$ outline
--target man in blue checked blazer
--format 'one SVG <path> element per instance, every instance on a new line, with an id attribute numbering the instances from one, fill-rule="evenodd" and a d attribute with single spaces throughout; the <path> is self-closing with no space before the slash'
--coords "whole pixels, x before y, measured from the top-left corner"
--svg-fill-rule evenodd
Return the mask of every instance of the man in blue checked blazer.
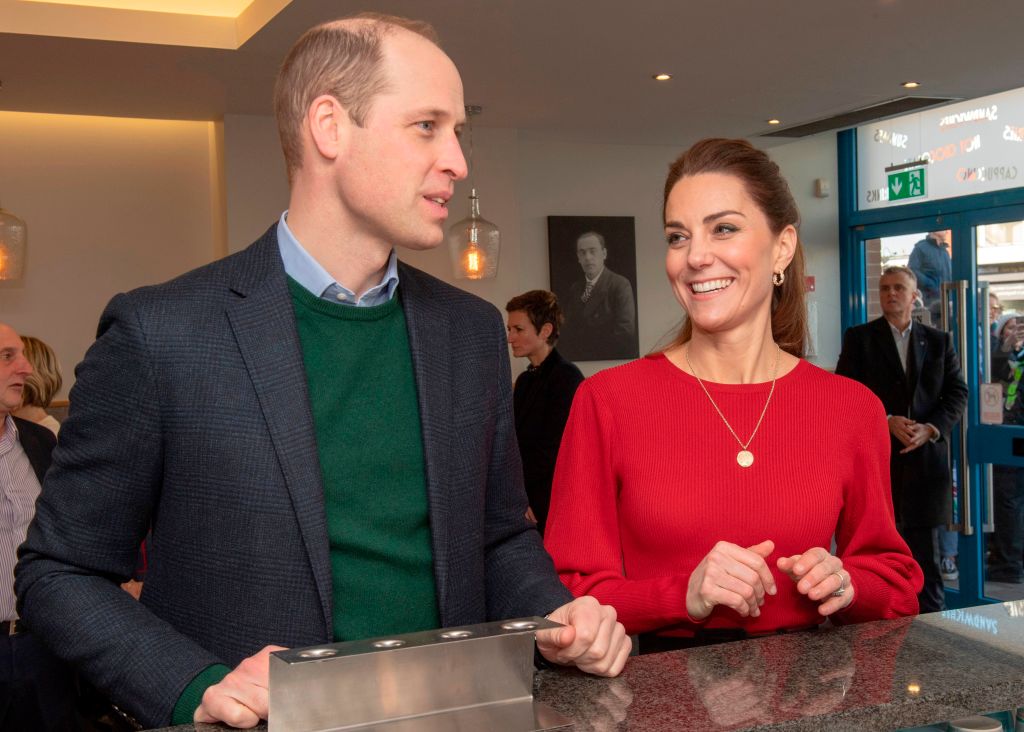
<path id="1" fill-rule="evenodd" d="M 538 649 L 547 659 L 604 675 L 619 674 L 631 646 L 612 610 L 587 597 L 574 601 L 559 581 L 536 531 L 529 524 L 511 410 L 509 366 L 500 313 L 481 300 L 396 261 L 395 246 L 421 250 L 441 244 L 454 182 L 467 174 L 457 135 L 465 119 L 459 74 L 424 24 L 373 15 L 329 23 L 306 32 L 286 58 L 277 82 L 275 104 L 291 185 L 290 210 L 249 249 L 166 283 L 114 297 L 101 320 L 97 340 L 78 369 L 72 404 L 16 573 L 21 616 L 51 649 L 145 725 L 218 720 L 249 727 L 267 716 L 267 656 L 271 649 L 545 613 L 568 627 L 538 633 Z M 139 544 L 151 526 L 150 567 L 139 603 L 117 587 L 131 575 Z"/>

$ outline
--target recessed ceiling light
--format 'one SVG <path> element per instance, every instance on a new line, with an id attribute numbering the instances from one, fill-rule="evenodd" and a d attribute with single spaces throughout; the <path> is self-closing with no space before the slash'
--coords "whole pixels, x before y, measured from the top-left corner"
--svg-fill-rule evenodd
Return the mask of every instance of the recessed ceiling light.
<path id="1" fill-rule="evenodd" d="M 770 125 L 777 125 L 781 123 L 779 119 L 777 119 L 773 118 L 766 121 Z"/>
<path id="2" fill-rule="evenodd" d="M 663 73 L 654 74 L 652 78 L 657 81 L 666 81 L 672 78 L 671 74 L 666 73 L 662 72 Z"/>
<path id="3" fill-rule="evenodd" d="M 914 81 L 909 81 L 901 83 L 904 88 L 911 89 L 919 87 L 921 83 Z"/>

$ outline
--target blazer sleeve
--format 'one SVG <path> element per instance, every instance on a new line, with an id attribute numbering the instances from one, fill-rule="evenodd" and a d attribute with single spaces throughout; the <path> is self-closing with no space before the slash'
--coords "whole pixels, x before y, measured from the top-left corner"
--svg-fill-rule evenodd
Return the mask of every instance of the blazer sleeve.
<path id="1" fill-rule="evenodd" d="M 129 295 L 118 295 L 102 315 L 97 339 L 76 371 L 76 383 L 71 394 L 71 407 L 24 544 L 20 548 L 15 580 L 20 614 L 56 655 L 76 666 L 92 683 L 148 726 L 162 726 L 170 722 L 172 710 L 182 690 L 201 670 L 220 661 L 120 589 L 119 584 L 130 578 L 161 487 L 162 471 L 160 396 L 145 336 Z"/>
<path id="2" fill-rule="evenodd" d="M 923 573 L 896 529 L 890 483 L 890 442 L 883 408 L 875 397 L 865 393 L 859 405 L 855 399 L 845 400 L 844 412 L 850 417 L 843 429 L 850 437 L 846 442 L 852 449 L 843 487 L 843 506 L 836 530 L 836 551 L 851 579 L 855 592 L 854 600 L 848 607 L 833 616 L 835 622 L 861 622 L 916 614 L 918 610 L 917 594 L 923 585 Z"/>
<path id="3" fill-rule="evenodd" d="M 853 328 L 848 328 L 844 334 L 841 350 L 836 367 L 835 373 L 863 383 L 860 366 L 863 362 L 863 349 L 861 340 Z"/>
<path id="4" fill-rule="evenodd" d="M 937 428 L 943 437 L 948 437 L 953 427 L 963 416 L 968 398 L 968 389 L 962 374 L 959 358 L 953 347 L 952 336 L 947 333 L 940 333 L 943 353 L 942 358 L 943 376 L 941 390 L 930 413 L 923 417 L 919 421 L 932 424 Z"/>
<path id="5" fill-rule="evenodd" d="M 544 549 L 538 532 L 525 517 L 528 507 L 518 446 L 515 434 L 511 394 L 511 370 L 500 315 L 494 310 L 493 339 L 494 376 L 497 380 L 498 404 L 485 496 L 485 579 L 487 611 L 489 619 L 499 619 L 548 614 L 574 598 L 559 581 L 550 557 Z"/>

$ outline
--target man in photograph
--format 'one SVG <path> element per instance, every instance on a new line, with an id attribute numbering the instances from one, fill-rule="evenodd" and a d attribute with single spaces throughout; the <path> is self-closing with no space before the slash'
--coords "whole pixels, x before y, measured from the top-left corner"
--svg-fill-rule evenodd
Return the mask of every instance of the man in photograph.
<path id="1" fill-rule="evenodd" d="M 275 86 L 275 109 L 290 182 L 289 209 L 249 248 L 163 284 L 115 296 L 101 318 L 97 339 L 76 371 L 71 407 L 15 574 L 22 617 L 56 654 L 75 665 L 86 679 L 148 727 L 216 721 L 249 728 L 268 716 L 268 655 L 275 650 L 544 614 L 565 626 L 536 632 L 537 650 L 548 660 L 606 676 L 620 673 L 631 646 L 613 610 L 588 597 L 575 600 L 561 584 L 528 513 L 512 413 L 510 366 L 501 315 L 491 304 L 397 261 L 396 249 L 425 250 L 441 245 L 454 184 L 468 173 L 458 137 L 466 118 L 461 78 L 428 25 L 399 18 L 369 15 L 321 24 L 301 36 L 284 61 Z M 138 547 L 151 528 L 149 568 L 138 602 L 118 587 L 133 573 Z"/>
<path id="2" fill-rule="evenodd" d="M 565 303 L 566 320 L 561 345 L 568 358 L 576 360 L 601 360 L 631 358 L 638 356 L 635 300 L 632 286 L 628 279 L 604 266 L 609 252 L 604 236 L 596 231 L 588 231 L 579 236 L 576 242 L 576 255 L 583 275 L 571 284 Z"/>

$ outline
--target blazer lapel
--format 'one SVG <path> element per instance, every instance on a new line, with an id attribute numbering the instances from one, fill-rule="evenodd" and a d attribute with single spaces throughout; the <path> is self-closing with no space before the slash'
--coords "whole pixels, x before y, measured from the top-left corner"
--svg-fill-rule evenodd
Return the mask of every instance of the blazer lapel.
<path id="1" fill-rule="evenodd" d="M 916 398 L 920 381 L 920 374 L 923 373 L 926 366 L 927 352 L 927 341 L 926 334 L 923 328 L 915 322 L 912 327 L 910 339 L 910 346 L 913 350 L 914 366 L 913 380 L 910 385 L 912 395 Z"/>
<path id="2" fill-rule="evenodd" d="M 451 326 L 444 304 L 431 296 L 417 271 L 399 262 L 400 295 L 402 299 L 417 390 L 422 432 L 436 589 L 442 624 L 445 620 L 448 601 L 447 572 L 450 550 L 449 497 L 445 487 L 449 484 L 450 446 L 454 443 L 452 406 L 453 366 L 448 350 L 438 345 L 446 341 Z"/>
<path id="3" fill-rule="evenodd" d="M 905 370 L 900 360 L 898 351 L 892 333 L 891 328 L 887 320 L 883 317 L 874 322 L 879 323 L 874 330 L 874 336 L 878 349 L 883 355 L 889 369 L 893 371 L 897 376 L 901 375 L 906 376 Z"/>
<path id="4" fill-rule="evenodd" d="M 919 324 L 915 323 L 912 327 L 911 336 L 911 345 L 913 349 L 915 369 L 916 374 L 920 374 L 925 365 L 927 354 L 927 343 L 926 334 L 923 329 Z"/>
<path id="5" fill-rule="evenodd" d="M 290 495 L 320 597 L 324 616 L 326 638 L 332 638 L 332 589 L 328 535 L 318 453 L 299 338 L 273 228 L 252 251 L 252 260 L 242 259 L 232 276 L 232 290 L 241 297 L 226 312 L 242 356 L 258 397 Z"/>
<path id="6" fill-rule="evenodd" d="M 41 486 L 46 473 L 51 463 L 51 450 L 41 443 L 32 432 L 30 427 L 24 427 L 25 420 L 12 416 L 18 431 L 19 441 Z M 4 418 L 0 416 L 0 423 Z"/>

